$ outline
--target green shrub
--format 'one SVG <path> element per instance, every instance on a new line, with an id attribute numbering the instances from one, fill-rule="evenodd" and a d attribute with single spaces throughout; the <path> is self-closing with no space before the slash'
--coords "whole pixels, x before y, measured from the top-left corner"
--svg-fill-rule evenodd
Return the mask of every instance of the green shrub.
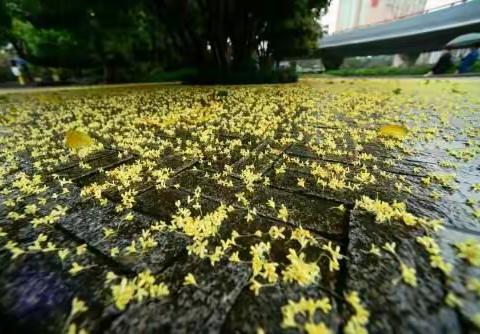
<path id="1" fill-rule="evenodd" d="M 287 69 L 271 70 L 234 70 L 226 72 L 213 69 L 204 69 L 199 71 L 196 75 L 189 77 L 183 81 L 186 84 L 215 85 L 213 84 L 253 84 L 276 83 L 289 83 L 298 81 L 298 75 L 294 68 L 285 68 Z"/>
<path id="2" fill-rule="evenodd" d="M 327 71 L 326 73 L 331 75 L 344 76 L 385 76 L 408 75 L 421 75 L 426 73 L 430 71 L 432 66 L 430 65 L 418 65 L 420 66 L 406 67 L 374 67 L 370 68 L 348 69 L 342 69 Z"/>
<path id="3" fill-rule="evenodd" d="M 171 71 L 165 71 L 162 69 L 158 69 L 153 71 L 146 77 L 146 81 L 151 82 L 161 82 L 184 81 L 191 77 L 196 76 L 198 72 L 195 68 L 182 68 L 177 70 Z"/>
<path id="4" fill-rule="evenodd" d="M 0 82 L 5 82 L 16 81 L 16 79 L 11 72 L 9 67 L 5 66 L 6 67 L 1 66 L 3 67 L 0 67 Z"/>
<path id="5" fill-rule="evenodd" d="M 480 62 L 478 59 L 474 65 L 473 64 L 473 68 L 472 72 L 476 73 L 480 73 Z"/>

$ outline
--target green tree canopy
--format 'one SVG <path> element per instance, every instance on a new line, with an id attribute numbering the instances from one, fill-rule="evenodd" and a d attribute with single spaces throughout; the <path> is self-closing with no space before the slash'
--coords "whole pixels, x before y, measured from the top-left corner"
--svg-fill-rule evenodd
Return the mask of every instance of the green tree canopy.
<path id="1" fill-rule="evenodd" d="M 107 81 L 110 71 L 117 66 L 132 66 L 139 62 L 143 62 L 170 67 L 190 66 L 214 68 L 223 71 L 253 67 L 257 59 L 261 66 L 268 66 L 285 58 L 309 55 L 315 48 L 320 32 L 318 21 L 321 9 L 328 5 L 328 0 L 116 0 L 93 0 L 71 1 L 47 0 L 6 0 L 2 2 L 0 38 L 11 42 L 21 56 L 36 64 L 49 66 L 78 67 L 100 66 L 104 68 Z"/>

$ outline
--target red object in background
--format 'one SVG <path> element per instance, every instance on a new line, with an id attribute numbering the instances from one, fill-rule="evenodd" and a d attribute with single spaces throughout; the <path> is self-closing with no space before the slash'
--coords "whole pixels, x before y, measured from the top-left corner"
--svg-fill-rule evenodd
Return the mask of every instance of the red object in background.
<path id="1" fill-rule="evenodd" d="M 379 3 L 379 0 L 371 0 L 371 7 L 377 7 Z"/>

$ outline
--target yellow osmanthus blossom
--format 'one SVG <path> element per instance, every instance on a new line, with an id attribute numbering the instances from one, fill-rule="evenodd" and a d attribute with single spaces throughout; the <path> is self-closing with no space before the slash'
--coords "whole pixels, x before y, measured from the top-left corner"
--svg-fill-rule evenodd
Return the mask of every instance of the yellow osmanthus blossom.
<path id="1" fill-rule="evenodd" d="M 282 312 L 283 318 L 282 323 L 282 327 L 286 329 L 291 328 L 296 328 L 303 329 L 308 333 L 332 333 L 322 322 L 315 322 L 315 313 L 320 310 L 322 313 L 327 314 L 331 311 L 332 307 L 328 298 L 314 299 L 301 297 L 299 301 L 288 300 L 288 304 L 282 306 Z M 303 324 L 296 321 L 297 316 L 301 316 L 307 319 Z"/>
<path id="2" fill-rule="evenodd" d="M 143 180 L 142 176 L 142 172 L 143 172 L 145 168 L 141 161 L 136 163 L 128 165 L 122 165 L 111 170 L 106 172 L 106 175 L 112 178 L 112 179 L 119 189 L 126 189 L 130 187 L 134 184 L 141 182 Z M 131 193 L 133 193 L 133 189 L 128 190 Z"/>
<path id="3" fill-rule="evenodd" d="M 252 257 L 252 279 L 254 279 L 258 276 L 266 278 L 273 283 L 277 280 L 276 268 L 276 264 L 269 264 L 268 257 L 271 247 L 270 243 L 260 242 L 250 247 L 250 254 Z"/>
<path id="4" fill-rule="evenodd" d="M 261 179 L 261 174 L 254 171 L 254 166 L 250 165 L 249 165 L 242 171 L 240 176 L 245 184 L 246 188 L 249 192 L 253 192 L 254 190 L 254 184 L 257 182 Z"/>
<path id="5" fill-rule="evenodd" d="M 26 215 L 15 212 L 14 212 L 13 211 L 8 213 L 7 218 L 12 219 L 14 221 L 18 221 L 26 218 Z"/>
<path id="6" fill-rule="evenodd" d="M 229 260 L 234 263 L 236 263 L 240 262 L 239 254 L 238 250 L 237 252 L 233 252 L 230 257 Z"/>
<path id="7" fill-rule="evenodd" d="M 63 249 L 58 250 L 58 255 L 60 259 L 62 262 L 65 261 L 65 260 L 70 252 L 71 251 L 67 248 Z"/>
<path id="8" fill-rule="evenodd" d="M 381 247 L 388 252 L 393 255 L 396 255 L 396 243 L 394 242 L 387 242 Z"/>
<path id="9" fill-rule="evenodd" d="M 432 237 L 426 236 L 416 237 L 416 241 L 423 246 L 429 255 L 430 264 L 433 268 L 437 268 L 442 271 L 445 276 L 449 277 L 451 272 L 452 272 L 453 268 L 452 264 L 446 262 L 442 257 L 440 248 L 436 242 Z"/>
<path id="10" fill-rule="evenodd" d="M 28 204 L 30 205 L 26 205 L 24 210 L 25 214 L 34 215 L 35 215 L 38 210 L 38 208 L 36 204 Z"/>
<path id="11" fill-rule="evenodd" d="M 82 271 L 88 268 L 88 267 L 81 265 L 76 262 L 74 262 L 73 261 L 72 266 L 69 270 L 69 273 L 73 276 L 75 276 Z"/>
<path id="12" fill-rule="evenodd" d="M 416 271 L 415 269 L 406 265 L 405 263 L 401 262 L 400 265 L 401 273 L 403 281 L 407 284 L 411 286 L 415 287 L 417 286 L 417 282 Z"/>
<path id="13" fill-rule="evenodd" d="M 119 310 L 124 310 L 128 304 L 132 301 L 142 302 L 145 298 L 156 299 L 169 295 L 169 288 L 163 283 L 157 283 L 155 278 L 150 271 L 146 270 L 132 279 L 113 277 L 108 280 L 106 284 L 111 284 L 111 282 L 120 279 L 120 283 L 116 284 L 110 285 L 114 304 Z"/>
<path id="14" fill-rule="evenodd" d="M 42 177 L 39 175 L 28 176 L 28 175 L 22 172 L 17 175 L 15 180 L 13 181 L 12 186 L 17 189 L 23 194 L 27 196 L 30 195 L 37 195 L 42 193 L 47 189 L 43 185 Z"/>
<path id="15" fill-rule="evenodd" d="M 452 308 L 461 307 L 463 306 L 463 302 L 456 294 L 452 292 L 448 292 L 446 297 L 445 298 L 445 303 Z"/>
<path id="16" fill-rule="evenodd" d="M 144 231 L 143 229 L 140 238 L 139 236 L 138 242 L 143 253 L 153 248 L 157 247 L 158 243 L 154 238 L 149 230 L 144 229 Z"/>
<path id="17" fill-rule="evenodd" d="M 105 228 L 105 227 L 101 230 L 103 230 L 104 239 L 108 239 L 109 238 L 115 234 L 115 230 L 114 230 L 111 228 Z"/>
<path id="18" fill-rule="evenodd" d="M 456 243 L 455 246 L 458 251 L 458 257 L 465 260 L 471 265 L 478 267 L 480 267 L 480 243 L 473 239 L 468 239 L 464 241 Z"/>
<path id="19" fill-rule="evenodd" d="M 470 319 L 476 327 L 478 329 L 480 329 L 480 312 L 477 312 L 477 313 L 473 315 Z"/>
<path id="20" fill-rule="evenodd" d="M 355 175 L 355 180 L 361 184 L 363 185 L 376 183 L 375 182 L 375 178 L 372 174 L 367 171 L 364 170 Z"/>
<path id="21" fill-rule="evenodd" d="M 371 254 L 375 255 L 379 257 L 381 256 L 380 248 L 379 248 L 374 244 L 372 243 L 369 251 L 367 251 Z"/>
<path id="22" fill-rule="evenodd" d="M 76 297 L 72 300 L 71 312 L 71 316 L 73 317 L 76 315 L 86 312 L 88 309 L 84 301 L 81 300 Z"/>
<path id="23" fill-rule="evenodd" d="M 344 295 L 346 300 L 354 310 L 354 314 L 349 318 L 344 330 L 345 334 L 368 334 L 366 327 L 369 321 L 370 313 L 362 304 L 357 292 L 353 291 Z"/>
<path id="24" fill-rule="evenodd" d="M 395 202 L 391 204 L 377 199 L 375 200 L 363 195 L 361 199 L 356 201 L 356 206 L 374 214 L 375 214 L 377 222 L 382 223 L 389 222 L 395 219 L 401 221 L 408 226 L 421 226 L 428 230 L 437 231 L 442 228 L 443 221 L 435 219 L 429 220 L 425 218 L 417 217 L 407 211 L 405 203 Z"/>
<path id="25" fill-rule="evenodd" d="M 270 198 L 267 203 L 267 205 L 273 209 L 275 209 L 276 204 L 275 203 L 273 199 L 274 198 Z"/>
<path id="26" fill-rule="evenodd" d="M 25 253 L 25 251 L 19 247 L 17 243 L 10 240 L 7 243 L 3 248 L 4 248 L 9 251 L 12 255 L 12 259 L 15 259 L 21 255 Z"/>
<path id="27" fill-rule="evenodd" d="M 269 230 L 269 234 L 272 239 L 285 239 L 285 235 L 283 234 L 285 230 L 285 227 L 280 227 L 280 228 L 276 226 L 272 226 Z"/>
<path id="28" fill-rule="evenodd" d="M 118 247 L 114 247 L 110 249 L 110 255 L 113 257 L 119 256 L 117 255 L 121 252 L 120 251 Z"/>
<path id="29" fill-rule="evenodd" d="M 286 170 L 286 166 L 287 165 L 283 164 L 280 166 L 275 168 L 275 174 L 277 175 L 281 175 L 285 174 Z"/>
<path id="30" fill-rule="evenodd" d="M 172 218 L 172 222 L 173 226 L 195 240 L 202 240 L 210 237 L 216 234 L 222 223 L 228 216 L 228 212 L 233 209 L 222 204 L 216 210 L 201 217 L 192 217 L 190 209 L 181 209 Z"/>
<path id="31" fill-rule="evenodd" d="M 456 181 L 456 175 L 453 173 L 441 173 L 435 172 L 437 173 L 431 173 L 422 179 L 422 181 L 425 180 L 424 184 L 427 186 L 432 182 L 439 184 L 444 187 L 449 189 L 453 189 L 454 187 L 453 183 Z"/>
<path id="32" fill-rule="evenodd" d="M 172 228 L 180 231 L 192 239 L 193 243 L 187 246 L 188 254 L 194 254 L 201 258 L 209 257 L 212 265 L 219 261 L 224 251 L 221 247 L 216 247 L 214 252 L 210 255 L 208 250 L 209 238 L 215 236 L 223 222 L 228 217 L 228 213 L 232 211 L 234 207 L 228 207 L 222 204 L 215 210 L 202 217 L 192 217 L 191 211 L 189 209 L 179 208 L 178 212 L 172 218 Z"/>
<path id="33" fill-rule="evenodd" d="M 295 282 L 302 286 L 306 286 L 314 283 L 320 274 L 320 269 L 317 264 L 313 262 L 309 263 L 305 261 L 305 254 L 301 253 L 298 255 L 294 249 L 289 249 L 289 255 L 287 255 L 287 259 L 291 262 L 282 272 L 283 278 L 286 282 Z"/>
<path id="34" fill-rule="evenodd" d="M 130 244 L 130 245 L 125 248 L 125 251 L 127 255 L 132 255 L 136 253 L 137 253 L 137 249 L 136 240 L 132 240 Z"/>
<path id="35" fill-rule="evenodd" d="M 88 332 L 84 329 L 82 328 L 78 329 L 76 324 L 75 323 L 71 323 L 68 328 L 67 334 L 88 334 Z"/>
<path id="36" fill-rule="evenodd" d="M 252 279 L 251 278 L 249 289 L 253 292 L 255 296 L 258 296 L 260 292 L 261 287 L 262 289 L 262 284 L 257 281 L 258 280 Z"/>
<path id="37" fill-rule="evenodd" d="M 297 178 L 297 185 L 302 188 L 305 188 L 305 179 L 303 178 Z"/>
<path id="38" fill-rule="evenodd" d="M 189 273 L 185 276 L 183 285 L 195 285 L 196 287 L 197 283 L 195 277 L 192 273 Z"/>
<path id="39" fill-rule="evenodd" d="M 85 254 L 85 253 L 87 249 L 87 244 L 83 244 L 81 245 L 76 247 L 76 253 L 77 255 L 81 255 Z"/>
<path id="40" fill-rule="evenodd" d="M 467 286 L 466 284 L 467 290 L 474 292 L 480 299 L 480 279 L 473 277 L 469 277 L 467 280 Z"/>
<path id="41" fill-rule="evenodd" d="M 126 278 L 122 278 L 120 283 L 111 287 L 112 291 L 112 295 L 116 306 L 119 310 L 123 310 L 126 306 L 134 297 L 136 290 L 136 285 L 134 281 L 131 281 Z"/>
<path id="42" fill-rule="evenodd" d="M 53 209 L 52 209 L 50 213 L 44 217 L 34 218 L 31 222 L 34 228 L 36 228 L 41 225 L 50 225 L 54 224 L 59 220 L 67 214 L 68 208 L 58 205 Z"/>
<path id="43" fill-rule="evenodd" d="M 300 226 L 301 227 L 297 228 L 292 231 L 290 239 L 295 240 L 299 242 L 302 248 L 306 247 L 308 245 L 312 245 L 312 246 L 317 244 L 317 240 L 313 237 L 310 231 L 304 229 Z"/>
<path id="44" fill-rule="evenodd" d="M 308 334 L 333 334 L 333 331 L 328 328 L 325 324 L 321 322 L 319 323 L 315 323 L 307 322 L 304 326 L 305 332 Z"/>
<path id="45" fill-rule="evenodd" d="M 284 222 L 287 222 L 288 220 L 289 214 L 287 209 L 284 204 L 281 204 L 281 206 L 278 212 L 277 217 L 279 219 Z"/>
<path id="46" fill-rule="evenodd" d="M 170 168 L 161 168 L 161 169 L 153 171 L 151 175 L 155 178 L 156 184 L 156 188 L 158 189 L 162 189 L 167 187 L 167 182 L 171 176 L 173 172 Z"/>
<path id="47" fill-rule="evenodd" d="M 41 251 L 43 247 L 42 244 L 42 243 L 46 242 L 48 238 L 45 234 L 42 233 L 38 235 L 36 240 L 35 240 L 33 245 L 29 246 L 28 249 L 30 251 Z"/>
<path id="48" fill-rule="evenodd" d="M 327 251 L 328 255 L 327 254 L 329 261 L 329 270 L 332 271 L 338 271 L 340 268 L 339 259 L 340 261 L 343 257 L 340 253 L 340 248 L 337 244 L 334 249 L 330 240 L 326 245 L 322 245 L 321 249 Z"/>

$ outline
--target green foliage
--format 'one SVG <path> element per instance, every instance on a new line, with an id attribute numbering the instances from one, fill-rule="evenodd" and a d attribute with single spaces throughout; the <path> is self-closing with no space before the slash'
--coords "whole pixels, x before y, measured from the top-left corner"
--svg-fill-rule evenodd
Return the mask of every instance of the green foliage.
<path id="1" fill-rule="evenodd" d="M 286 57 L 293 57 L 309 55 L 317 48 L 316 44 L 321 32 L 320 26 L 318 23 L 320 16 L 320 11 L 327 1 L 317 1 L 313 6 L 313 2 L 308 0 L 295 0 L 293 1 L 277 1 L 275 5 L 271 3 L 270 11 L 267 10 L 270 14 L 268 18 L 269 23 L 274 23 L 268 25 L 265 34 L 265 38 L 271 45 L 269 46 L 274 59 L 280 60 Z"/>
<path id="2" fill-rule="evenodd" d="M 0 67 L 0 82 L 15 81 L 15 78 L 11 73 L 10 69 L 7 67 Z"/>
<path id="3" fill-rule="evenodd" d="M 417 65 L 410 67 L 401 67 L 381 66 L 358 68 L 347 68 L 343 67 L 337 70 L 327 70 L 325 73 L 329 75 L 340 76 L 390 76 L 413 75 L 422 75 L 428 73 L 431 69 L 433 65 Z M 480 61 L 478 61 L 473 65 L 472 73 L 480 73 Z M 457 66 L 453 66 L 448 72 L 448 74 L 452 74 L 456 72 Z"/>
<path id="4" fill-rule="evenodd" d="M 294 75 L 271 71 L 273 63 L 288 57 L 310 54 L 315 48 L 320 32 L 318 21 L 320 10 L 328 4 L 328 0 L 266 0 L 262 1 L 190 0 L 143 0 L 139 1 L 121 0 L 91 0 L 73 1 L 43 0 L 6 0 L 2 2 L 0 38 L 11 40 L 19 55 L 35 65 L 77 69 L 102 68 L 104 81 L 120 81 L 144 78 L 144 63 L 150 64 L 149 70 L 157 66 L 163 68 L 177 68 L 194 67 L 208 72 L 221 81 L 245 82 L 256 81 L 248 77 L 259 75 L 259 82 L 293 80 Z M 170 80 L 169 75 L 163 73 L 159 78 Z M 172 78 L 185 75 L 172 73 Z M 263 71 L 255 70 L 259 65 Z"/>
<path id="5" fill-rule="evenodd" d="M 11 19 L 7 11 L 6 2 L 4 1 L 0 1 L 0 45 L 1 45 L 5 44 L 8 40 L 9 34 L 9 32 L 11 28 Z"/>
<path id="6" fill-rule="evenodd" d="M 76 64 L 86 63 L 85 54 L 74 50 L 76 50 L 79 44 L 72 34 L 65 30 L 51 29 L 37 29 L 29 21 L 24 21 L 14 18 L 12 22 L 11 36 L 15 39 L 22 42 L 24 48 L 24 52 L 28 53 L 31 62 L 46 66 L 73 66 Z"/>
<path id="7" fill-rule="evenodd" d="M 477 60 L 473 66 L 472 71 L 472 72 L 476 73 L 480 73 L 480 61 Z"/>
<path id="8" fill-rule="evenodd" d="M 260 66 L 265 67 L 271 66 L 272 60 L 278 61 L 286 57 L 308 54 L 316 48 L 316 42 L 320 32 L 318 21 L 320 10 L 327 5 L 328 0 L 270 0 L 256 1 L 252 0 L 236 1 L 215 0 L 207 1 L 189 1 L 167 0 L 160 3 L 155 0 L 146 0 L 147 7 L 165 26 L 166 37 L 169 44 L 179 52 L 184 59 L 184 63 L 188 63 L 203 67 L 216 68 L 223 72 L 231 70 L 243 70 L 255 53 L 260 57 Z"/>
<path id="9" fill-rule="evenodd" d="M 431 67 L 430 65 L 418 65 L 420 66 L 406 67 L 375 67 L 369 68 L 350 69 L 345 69 L 331 70 L 324 73 L 337 76 L 385 76 L 408 75 L 421 75 L 426 73 L 430 71 Z"/>
<path id="10" fill-rule="evenodd" d="M 199 71 L 197 75 L 188 77 L 183 81 L 187 84 L 199 84 L 203 85 L 222 84 L 251 84 L 274 83 L 289 83 L 298 81 L 298 76 L 294 68 L 288 68 L 286 69 L 273 70 L 269 69 L 262 69 L 258 71 L 233 71 L 225 72 L 218 69 L 204 69 Z"/>
<path id="11" fill-rule="evenodd" d="M 10 34 L 18 53 L 32 63 L 37 65 L 76 68 L 102 67 L 106 78 L 115 74 L 115 69 L 120 66 L 127 67 L 136 60 L 134 56 L 147 44 L 146 32 L 148 25 L 141 14 L 141 7 L 125 0 L 111 1 L 82 1 L 62 2 L 61 6 L 58 1 L 48 0 L 7 0 L 8 13 L 12 21 Z"/>
<path id="12" fill-rule="evenodd" d="M 186 81 L 190 78 L 198 75 L 198 70 L 194 68 L 181 68 L 181 69 L 170 71 L 165 71 L 162 69 L 154 70 L 150 75 L 146 76 L 144 81 L 153 82 L 163 82 Z"/>

